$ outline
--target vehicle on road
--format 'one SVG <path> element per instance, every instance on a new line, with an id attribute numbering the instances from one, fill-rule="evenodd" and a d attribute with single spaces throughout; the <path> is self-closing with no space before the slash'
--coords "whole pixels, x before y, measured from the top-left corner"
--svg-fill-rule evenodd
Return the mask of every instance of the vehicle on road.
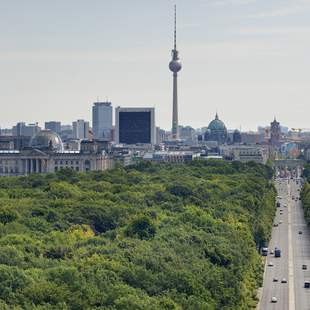
<path id="1" fill-rule="evenodd" d="M 274 255 L 274 251 L 272 250 L 271 249 L 269 253 L 271 254 L 269 255 Z"/>
<path id="2" fill-rule="evenodd" d="M 299 234 L 302 234 L 304 232 L 300 231 L 299 230 Z"/>
<path id="3" fill-rule="evenodd" d="M 287 279 L 285 278 L 284 277 L 281 281 L 281 283 L 287 283 Z"/>
<path id="4" fill-rule="evenodd" d="M 274 227 L 278 227 L 278 223 L 274 223 L 273 227 L 274 225 Z"/>
<path id="5" fill-rule="evenodd" d="M 277 299 L 274 295 L 271 300 L 272 303 L 277 303 L 278 300 Z"/>
<path id="6" fill-rule="evenodd" d="M 281 205 L 280 202 L 277 202 L 276 205 L 278 209 Z"/>
<path id="7" fill-rule="evenodd" d="M 278 282 L 278 278 L 274 277 L 276 278 L 273 278 L 273 282 Z"/>
<path id="8" fill-rule="evenodd" d="M 263 256 L 267 256 L 268 254 L 268 247 L 263 247 L 261 251 L 262 255 Z"/>
<path id="9" fill-rule="evenodd" d="M 310 288 L 310 282 L 309 281 L 305 281 L 304 284 L 304 288 Z"/>
<path id="10" fill-rule="evenodd" d="M 269 262 L 268 265 L 270 267 L 274 266 L 273 262 Z"/>
<path id="11" fill-rule="evenodd" d="M 284 222 L 281 220 L 280 219 L 279 224 L 282 224 Z"/>
<path id="12" fill-rule="evenodd" d="M 281 257 L 281 250 L 277 248 L 275 248 L 274 254 L 275 252 L 275 257 Z"/>
<path id="13" fill-rule="evenodd" d="M 307 265 L 303 264 L 302 267 L 303 270 L 307 270 Z"/>

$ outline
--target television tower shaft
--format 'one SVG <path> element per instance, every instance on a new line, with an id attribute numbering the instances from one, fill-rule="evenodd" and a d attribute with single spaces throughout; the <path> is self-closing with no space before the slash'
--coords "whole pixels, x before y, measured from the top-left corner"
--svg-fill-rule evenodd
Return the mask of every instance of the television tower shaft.
<path id="1" fill-rule="evenodd" d="M 178 99 L 177 82 L 178 72 L 182 69 L 182 65 L 179 59 L 178 52 L 176 48 L 176 4 L 174 7 L 174 48 L 172 51 L 172 59 L 169 64 L 169 68 L 173 73 L 173 102 L 172 123 L 172 138 L 173 140 L 177 140 L 179 139 L 179 135 L 178 112 Z"/>

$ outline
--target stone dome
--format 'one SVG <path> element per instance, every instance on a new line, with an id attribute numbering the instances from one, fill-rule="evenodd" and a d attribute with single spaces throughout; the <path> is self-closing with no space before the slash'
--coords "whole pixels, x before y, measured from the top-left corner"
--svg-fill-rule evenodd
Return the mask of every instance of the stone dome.
<path id="1" fill-rule="evenodd" d="M 30 142 L 30 146 L 33 148 L 44 150 L 48 150 L 56 152 L 62 152 L 63 150 L 63 144 L 61 139 L 59 135 L 56 133 L 50 130 L 42 130 L 33 136 Z"/>

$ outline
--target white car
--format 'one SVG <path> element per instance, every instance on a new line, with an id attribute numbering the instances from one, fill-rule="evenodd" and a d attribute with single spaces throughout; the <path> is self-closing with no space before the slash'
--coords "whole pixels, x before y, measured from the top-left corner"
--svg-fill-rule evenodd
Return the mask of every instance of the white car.
<path id="1" fill-rule="evenodd" d="M 278 300 L 277 299 L 274 295 L 271 300 L 272 303 L 277 303 Z"/>
<path id="2" fill-rule="evenodd" d="M 271 255 L 275 254 L 274 253 L 273 249 L 272 251 L 271 249 L 269 253 L 271 254 L 269 255 Z"/>
<path id="3" fill-rule="evenodd" d="M 270 261 L 268 264 L 268 266 L 272 267 L 273 266 L 274 266 L 273 262 Z"/>
<path id="4" fill-rule="evenodd" d="M 285 279 L 284 277 L 281 281 L 281 283 L 287 283 L 286 277 Z"/>

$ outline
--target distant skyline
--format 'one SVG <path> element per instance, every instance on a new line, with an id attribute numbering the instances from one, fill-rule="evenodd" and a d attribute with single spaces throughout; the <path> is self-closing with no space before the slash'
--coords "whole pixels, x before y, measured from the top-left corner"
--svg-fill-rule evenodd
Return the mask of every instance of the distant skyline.
<path id="1" fill-rule="evenodd" d="M 256 130 L 257 126 L 269 124 L 275 116 L 286 127 L 310 128 L 309 120 L 310 110 L 310 0 L 196 0 L 192 1 L 148 0 L 115 1 L 97 0 L 86 1 L 78 0 L 36 0 L 20 1 L 16 0 L 0 1 L 0 103 L 1 107 L 0 124 L 1 128 L 10 127 L 20 120 L 28 123 L 58 120 L 66 124 L 78 119 L 91 120 L 92 102 L 110 100 L 114 107 L 155 107 L 156 125 L 170 131 L 172 112 L 172 74 L 168 68 L 173 46 L 173 5 L 178 4 L 178 48 L 183 66 L 179 79 L 179 124 L 197 128 L 207 126 L 217 112 L 229 129 L 238 128 Z"/>

